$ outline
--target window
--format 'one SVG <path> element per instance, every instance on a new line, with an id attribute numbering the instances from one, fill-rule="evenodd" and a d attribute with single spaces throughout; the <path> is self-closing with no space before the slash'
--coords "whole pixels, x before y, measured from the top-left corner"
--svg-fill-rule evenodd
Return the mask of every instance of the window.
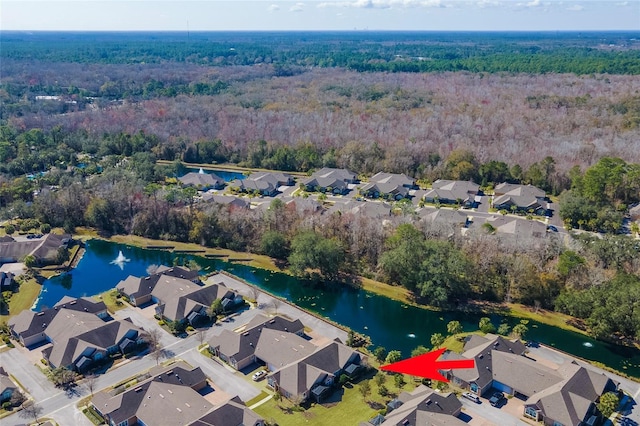
<path id="1" fill-rule="evenodd" d="M 128 420 L 126 420 L 122 422 L 117 425 L 118 426 L 128 426 Z"/>
<path id="2" fill-rule="evenodd" d="M 470 388 L 471 391 L 477 394 L 478 392 L 478 385 L 475 383 L 471 383 Z"/>
<path id="3" fill-rule="evenodd" d="M 554 420 L 553 426 L 564 426 L 562 423 L 555 421 Z"/>
<path id="4" fill-rule="evenodd" d="M 534 419 L 537 420 L 538 416 L 537 409 L 536 411 L 535 407 L 526 407 L 525 410 L 525 415 Z"/>

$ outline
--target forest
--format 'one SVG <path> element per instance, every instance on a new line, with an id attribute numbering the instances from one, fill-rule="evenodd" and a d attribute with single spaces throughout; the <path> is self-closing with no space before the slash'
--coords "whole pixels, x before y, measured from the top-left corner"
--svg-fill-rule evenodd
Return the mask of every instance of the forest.
<path id="1" fill-rule="evenodd" d="M 578 318 L 576 324 L 597 337 L 640 339 L 640 313 L 633 310 L 640 285 L 640 243 L 629 235 L 618 235 L 629 208 L 640 200 L 640 56 L 635 35 L 622 33 L 554 34 L 304 34 L 271 34 L 263 40 L 251 33 L 199 34 L 136 34 L 2 33 L 0 93 L 0 215 L 7 234 L 91 226 L 106 235 L 124 233 L 267 254 L 306 279 L 356 283 L 361 275 L 408 288 L 419 303 L 453 309 L 474 299 L 513 302 L 560 311 Z M 183 163 L 232 164 L 248 167 L 309 173 L 321 167 L 348 167 L 364 179 L 380 171 L 408 174 L 425 186 L 437 179 L 473 180 L 488 191 L 501 181 L 537 185 L 558 201 L 565 228 L 599 232 L 576 234 L 566 240 L 551 237 L 534 240 L 503 241 L 487 230 L 458 235 L 446 226 L 435 226 L 419 219 L 413 210 L 399 204 L 385 221 L 351 213 L 321 214 L 275 199 L 267 209 L 241 209 L 197 201 L 195 189 L 177 186 L 175 178 L 183 173 Z"/>

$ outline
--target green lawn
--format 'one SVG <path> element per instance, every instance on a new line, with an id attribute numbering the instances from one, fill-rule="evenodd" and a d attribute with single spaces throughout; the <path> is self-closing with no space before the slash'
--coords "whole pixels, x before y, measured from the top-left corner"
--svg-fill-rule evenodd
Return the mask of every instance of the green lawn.
<path id="1" fill-rule="evenodd" d="M 308 409 L 301 412 L 292 412 L 288 414 L 277 406 L 291 407 L 291 403 L 284 399 L 277 403 L 273 398 L 255 409 L 254 411 L 268 421 L 275 420 L 279 426 L 296 426 L 301 424 L 334 426 L 341 425 L 356 425 L 362 421 L 366 421 L 375 416 L 377 412 L 366 404 L 356 385 L 350 388 L 343 388 L 336 391 L 332 396 L 327 399 L 330 401 L 340 398 L 339 402 L 331 402 L 320 405 L 315 403 Z"/>
<path id="2" fill-rule="evenodd" d="M 105 292 L 95 297 L 96 299 L 104 302 L 107 307 L 108 311 L 112 313 L 118 310 L 125 308 L 127 305 L 123 303 L 123 299 L 115 297 L 118 295 L 117 290 L 113 289 Z"/>
<path id="3" fill-rule="evenodd" d="M 40 293 L 41 286 L 35 278 L 27 279 L 21 284 L 18 292 L 13 294 L 9 302 L 9 315 L 0 315 L 0 321 L 8 321 L 11 317 L 16 315 L 26 309 L 30 309 Z"/>
<path id="4" fill-rule="evenodd" d="M 386 403 L 404 391 L 411 392 L 418 384 L 410 376 L 403 376 L 406 382 L 402 388 L 396 387 L 393 375 L 386 375 L 385 385 L 389 391 L 388 395 L 384 397 L 378 394 L 378 387 L 372 378 L 376 371 L 374 370 L 355 384 L 348 384 L 344 387 L 335 391 L 323 404 L 313 404 L 308 409 L 301 411 L 290 411 L 285 409 L 292 407 L 292 403 L 284 398 L 279 402 L 271 399 L 254 410 L 267 421 L 275 421 L 280 426 L 307 424 L 316 426 L 356 425 L 363 421 L 367 421 L 377 415 L 379 409 L 385 407 Z M 372 391 L 365 402 L 359 390 L 359 385 L 369 379 Z"/>

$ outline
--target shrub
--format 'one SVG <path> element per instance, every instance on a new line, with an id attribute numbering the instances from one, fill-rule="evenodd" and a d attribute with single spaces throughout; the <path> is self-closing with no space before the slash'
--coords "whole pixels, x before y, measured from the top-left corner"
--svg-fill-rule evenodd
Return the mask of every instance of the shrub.
<path id="1" fill-rule="evenodd" d="M 15 228 L 13 225 L 9 224 L 6 224 L 4 230 L 5 228 L 5 232 L 7 235 L 11 235 L 15 232 Z"/>
<path id="2" fill-rule="evenodd" d="M 164 326 L 166 324 L 164 320 L 159 320 L 158 323 L 160 326 Z"/>
<path id="3" fill-rule="evenodd" d="M 379 386 L 378 393 L 381 396 L 386 397 L 389 393 L 387 387 L 383 384 Z"/>
<path id="4" fill-rule="evenodd" d="M 7 402 L 2 403 L 2 409 L 9 411 L 12 409 L 12 406 L 10 402 L 9 401 L 5 401 Z"/>
<path id="5" fill-rule="evenodd" d="M 47 224 L 49 223 L 45 223 L 40 226 L 40 230 L 43 234 L 47 234 L 50 233 L 51 229 L 51 225 Z"/>

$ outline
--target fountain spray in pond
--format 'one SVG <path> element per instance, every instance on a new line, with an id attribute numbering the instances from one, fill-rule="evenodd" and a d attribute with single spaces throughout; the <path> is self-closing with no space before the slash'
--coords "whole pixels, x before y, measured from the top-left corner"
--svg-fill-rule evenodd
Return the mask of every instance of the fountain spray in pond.
<path id="1" fill-rule="evenodd" d="M 121 250 L 120 250 L 118 255 L 117 258 L 112 261 L 111 264 L 114 264 L 120 267 L 121 270 L 125 269 L 124 268 L 124 263 L 128 262 L 131 260 L 130 259 L 125 257 Z"/>

